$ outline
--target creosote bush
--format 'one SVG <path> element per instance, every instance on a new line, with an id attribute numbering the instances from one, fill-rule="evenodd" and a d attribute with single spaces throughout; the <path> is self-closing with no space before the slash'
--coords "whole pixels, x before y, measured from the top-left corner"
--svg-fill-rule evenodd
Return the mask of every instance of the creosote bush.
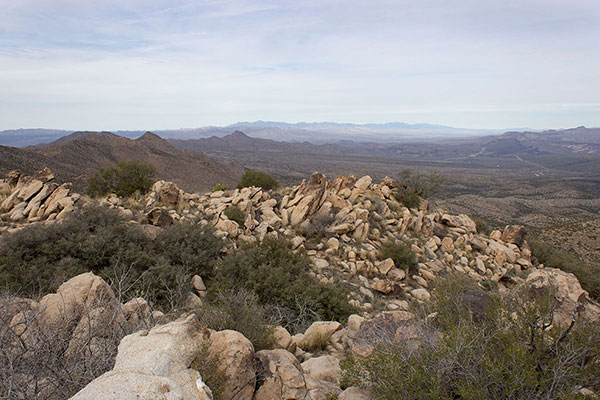
<path id="1" fill-rule="evenodd" d="M 415 254 L 408 245 L 400 241 L 393 242 L 389 241 L 383 243 L 381 248 L 379 252 L 379 256 L 380 260 L 391 258 L 394 262 L 395 266 L 406 271 L 416 262 L 416 256 Z"/>
<path id="2" fill-rule="evenodd" d="M 412 346 L 405 342 L 381 345 L 367 358 L 351 357 L 342 362 L 342 382 L 343 386 L 358 385 L 367 388 L 374 399 L 414 400 L 425 399 L 571 399 L 582 398 L 574 394 L 580 387 L 597 387 L 600 383 L 600 328 L 577 318 L 571 326 L 560 326 L 551 318 L 556 304 L 551 292 L 532 292 L 522 288 L 502 297 L 485 295 L 475 289 L 472 283 L 455 281 L 456 276 L 452 275 L 439 283 L 433 291 L 431 308 L 422 316 L 419 346 Z"/>
<path id="3" fill-rule="evenodd" d="M 348 304 L 346 290 L 332 285 L 324 285 L 308 274 L 311 262 L 306 255 L 292 251 L 290 243 L 281 239 L 266 238 L 261 244 L 245 244 L 238 250 L 226 256 L 218 263 L 216 276 L 209 290 L 245 289 L 254 292 L 261 304 L 282 308 L 286 311 L 280 311 L 280 315 L 285 316 L 283 324 L 291 327 L 292 332 L 298 316 L 302 315 L 310 322 L 317 320 L 334 320 L 343 321 L 354 312 L 354 308 Z"/>
<path id="4" fill-rule="evenodd" d="M 264 172 L 251 170 L 246 170 L 243 175 L 237 187 L 239 189 L 246 187 L 259 187 L 265 190 L 269 190 L 276 189 L 280 184 L 274 179 L 272 175 Z"/>
<path id="5" fill-rule="evenodd" d="M 112 192 L 121 197 L 125 197 L 130 196 L 137 192 L 143 194 L 147 193 L 150 189 L 153 183 L 154 166 L 135 160 L 133 161 L 119 161 L 116 167 L 103 169 L 97 172 L 89 178 L 86 193 L 92 197 L 97 197 L 105 195 Z"/>
<path id="6" fill-rule="evenodd" d="M 229 219 L 235 222 L 240 226 L 243 226 L 246 218 L 244 211 L 240 209 L 237 205 L 229 205 L 224 211 L 225 216 Z"/>

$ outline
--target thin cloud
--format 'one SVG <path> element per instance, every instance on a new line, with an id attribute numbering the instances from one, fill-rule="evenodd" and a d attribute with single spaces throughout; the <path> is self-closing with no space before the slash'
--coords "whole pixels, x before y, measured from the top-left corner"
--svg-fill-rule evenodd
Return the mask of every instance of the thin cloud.
<path id="1" fill-rule="evenodd" d="M 399 120 L 469 127 L 476 127 L 600 125 L 600 81 L 596 78 L 600 65 L 600 5 L 595 1 L 516 1 L 466 0 L 450 2 L 440 0 L 408 1 L 224 1 L 108 0 L 93 3 L 70 0 L 23 0 L 8 3 L 0 16 L 0 104 L 10 104 L 0 110 L 0 128 L 39 126 L 78 129 L 148 129 L 224 124 L 242 120 L 332 120 L 354 122 L 383 122 Z"/>

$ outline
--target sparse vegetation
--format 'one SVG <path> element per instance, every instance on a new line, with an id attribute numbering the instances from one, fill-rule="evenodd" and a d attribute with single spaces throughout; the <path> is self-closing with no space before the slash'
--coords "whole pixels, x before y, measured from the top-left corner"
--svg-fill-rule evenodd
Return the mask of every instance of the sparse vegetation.
<path id="1" fill-rule="evenodd" d="M 101 318 L 89 322 L 91 328 L 78 331 L 77 342 L 82 347 L 75 350 L 71 338 L 72 332 L 79 320 L 64 315 L 49 329 L 39 326 L 38 319 L 43 310 L 29 310 L 23 299 L 10 295 L 0 295 L 0 399 L 34 399 L 45 400 L 70 398 L 93 379 L 112 369 L 120 340 L 126 335 L 141 327 L 123 324 L 108 301 L 104 304 L 98 304 L 98 310 L 102 310 Z M 25 311 L 17 317 L 18 324 L 11 319 L 21 310 Z"/>
<path id="2" fill-rule="evenodd" d="M 274 324 L 280 321 L 275 320 L 267 308 L 259 303 L 256 294 L 244 289 L 234 290 L 220 291 L 212 294 L 208 302 L 198 309 L 194 310 L 201 324 L 211 329 L 218 331 L 228 329 L 237 331 L 241 333 L 252 342 L 256 351 L 271 348 L 273 343 L 273 334 Z"/>
<path id="3" fill-rule="evenodd" d="M 392 242 L 388 241 L 383 243 L 381 248 L 379 252 L 379 256 L 380 260 L 384 260 L 390 257 L 394 262 L 395 266 L 406 271 L 416 262 L 416 254 L 412 251 L 408 245 L 400 241 Z"/>
<path id="4" fill-rule="evenodd" d="M 137 192 L 143 194 L 148 192 L 153 183 L 152 175 L 154 174 L 154 166 L 139 161 L 119 161 L 116 167 L 110 168 L 102 169 L 89 178 L 86 193 L 92 197 L 97 197 L 105 195 L 109 193 L 114 193 L 121 197 L 127 197 L 132 195 Z"/>
<path id="5" fill-rule="evenodd" d="M 199 372 L 204 383 L 211 389 L 213 400 L 223 400 L 223 394 L 227 380 L 227 376 L 221 369 L 222 362 L 217 355 L 211 353 L 209 344 L 205 343 L 201 348 L 197 357 L 192 361 L 191 368 Z"/>
<path id="6" fill-rule="evenodd" d="M 221 191 L 226 191 L 228 190 L 228 186 L 224 184 L 220 184 L 220 183 L 213 186 L 211 191 L 214 193 L 214 192 Z"/>
<path id="7" fill-rule="evenodd" d="M 246 170 L 243 175 L 237 187 L 239 189 L 246 187 L 259 187 L 265 190 L 269 190 L 276 189 L 279 185 L 272 175 L 264 172 L 251 170 Z"/>
<path id="8" fill-rule="evenodd" d="M 229 219 L 235 222 L 240 226 L 243 227 L 246 217 L 245 213 L 236 205 L 229 205 L 224 211 L 225 216 Z"/>
<path id="9" fill-rule="evenodd" d="M 516 292 L 504 298 L 492 298 L 483 306 L 483 318 L 475 318 L 472 308 L 466 306 L 464 300 L 467 288 L 448 280 L 435 289 L 431 311 L 436 318 L 421 321 L 420 338 L 417 346 L 402 342 L 378 346 L 368 358 L 351 357 L 343 362 L 342 385 L 359 385 L 368 388 L 375 399 L 523 399 L 543 398 L 548 399 L 573 399 L 578 388 L 600 384 L 600 328 L 580 320 L 570 329 L 549 323 L 554 308 L 553 297 L 548 293 Z"/>

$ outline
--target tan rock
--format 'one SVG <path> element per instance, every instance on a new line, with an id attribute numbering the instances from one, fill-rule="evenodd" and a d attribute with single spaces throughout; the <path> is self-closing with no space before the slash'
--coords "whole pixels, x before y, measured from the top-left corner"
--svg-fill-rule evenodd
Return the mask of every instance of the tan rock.
<path id="1" fill-rule="evenodd" d="M 554 297 L 558 303 L 558 307 L 554 310 L 554 318 L 556 322 L 562 326 L 568 326 L 574 318 L 580 315 L 591 321 L 595 321 L 600 322 L 600 306 L 589 298 L 588 294 L 581 286 L 575 275 L 553 268 L 546 268 L 533 271 L 527 278 L 526 283 L 531 289 L 537 291 L 546 290 L 550 290 Z"/>
<path id="2" fill-rule="evenodd" d="M 379 271 L 382 275 L 386 275 L 394 268 L 395 264 L 393 260 L 394 259 L 388 258 L 384 260 L 383 260 L 379 266 L 378 267 Z"/>
<path id="3" fill-rule="evenodd" d="M 364 191 L 368 189 L 372 182 L 372 178 L 367 175 L 362 177 L 353 185 L 359 190 Z"/>
<path id="4" fill-rule="evenodd" d="M 286 350 L 278 349 L 274 350 L 263 350 L 256 353 L 256 357 L 261 367 L 262 375 L 259 379 L 263 382 L 254 395 L 254 400 L 273 400 L 277 399 L 296 400 L 305 400 L 309 399 L 309 390 L 307 386 L 302 367 L 296 357 Z"/>
<path id="5" fill-rule="evenodd" d="M 280 326 L 276 326 L 273 332 L 273 336 L 275 344 L 275 348 L 284 349 L 294 353 L 296 348 L 296 344 L 292 338 L 290 334 L 285 328 Z"/>
<path id="6" fill-rule="evenodd" d="M 208 339 L 209 332 L 201 328 L 193 316 L 163 325 L 157 326 L 149 331 L 140 331 L 125 337 L 121 341 L 113 370 L 94 380 L 71 399 L 76 400 L 131 400 L 146 399 L 207 400 L 211 398 L 197 371 L 189 367 L 199 354 L 203 345 Z"/>
<path id="7" fill-rule="evenodd" d="M 340 245 L 339 241 L 337 238 L 331 237 L 326 243 L 327 248 L 336 251 L 339 249 L 339 245 Z"/>
<path id="8" fill-rule="evenodd" d="M 501 240 L 506 243 L 512 243 L 520 247 L 522 246 L 526 236 L 526 231 L 524 227 L 519 225 L 510 225 L 505 227 L 502 233 Z"/>
<path id="9" fill-rule="evenodd" d="M 330 355 L 326 355 L 324 356 L 311 358 L 301 364 L 305 374 L 307 374 L 318 380 L 322 380 L 336 384 L 338 382 L 339 376 L 341 370 L 339 362 L 336 358 Z"/>
<path id="10" fill-rule="evenodd" d="M 323 340 L 323 338 L 329 338 L 333 333 L 342 328 L 342 326 L 339 322 L 333 321 L 317 321 L 312 324 L 305 332 L 301 343 L 300 342 L 300 347 L 304 349 L 311 347 L 311 344 Z"/>
<path id="11" fill-rule="evenodd" d="M 148 219 L 152 225 L 157 226 L 161 228 L 165 228 L 173 224 L 173 219 L 167 210 L 160 208 L 156 207 L 146 214 Z"/>
<path id="12" fill-rule="evenodd" d="M 350 387 L 345 390 L 339 395 L 338 400 L 370 400 L 371 398 L 366 390 L 358 387 Z"/>
<path id="13" fill-rule="evenodd" d="M 449 253 L 453 251 L 454 249 L 454 243 L 451 237 L 447 236 L 442 239 L 441 244 L 442 250 Z"/>
<path id="14" fill-rule="evenodd" d="M 175 207 L 179 204 L 181 192 L 177 185 L 171 182 L 166 182 L 165 181 L 154 183 L 153 190 L 158 193 L 158 201 L 168 207 Z"/>
<path id="15" fill-rule="evenodd" d="M 251 399 L 255 388 L 255 379 L 256 373 L 254 361 L 254 348 L 251 342 L 238 332 L 230 330 L 224 330 L 211 335 L 210 340 L 211 344 L 210 353 L 215 356 L 220 360 L 219 368 L 227 377 L 224 389 L 223 398 L 235 400 Z"/>

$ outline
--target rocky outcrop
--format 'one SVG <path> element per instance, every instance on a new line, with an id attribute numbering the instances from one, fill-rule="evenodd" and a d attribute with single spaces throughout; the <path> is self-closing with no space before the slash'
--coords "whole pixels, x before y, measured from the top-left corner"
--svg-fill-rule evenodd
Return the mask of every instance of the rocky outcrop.
<path id="1" fill-rule="evenodd" d="M 575 318 L 583 317 L 589 321 L 593 321 L 600 322 L 600 305 L 590 299 L 589 295 L 581 286 L 575 275 L 553 268 L 544 268 L 532 272 L 527 278 L 526 284 L 533 290 L 539 292 L 544 290 L 556 300 L 557 306 L 554 311 L 554 319 L 559 325 L 568 327 Z"/>
<path id="2" fill-rule="evenodd" d="M 46 168 L 30 176 L 21 175 L 18 171 L 11 171 L 0 181 L 0 185 L 6 188 L 10 193 L 0 204 L 0 221 L 6 221 L 16 226 L 20 224 L 41 221 L 61 219 L 74 210 L 74 205 L 81 198 L 79 194 L 71 193 L 71 184 L 66 183 L 60 186 L 53 182 L 54 174 Z"/>
<path id="3" fill-rule="evenodd" d="M 204 384 L 198 372 L 190 366 L 201 351 L 202 345 L 209 338 L 209 332 L 201 328 L 193 316 L 156 327 L 148 331 L 140 331 L 126 337 L 121 341 L 113 370 L 106 373 L 93 381 L 71 399 L 76 400 L 99 400 L 106 399 L 119 400 L 148 399 L 207 400 L 212 399 L 211 391 Z"/>

